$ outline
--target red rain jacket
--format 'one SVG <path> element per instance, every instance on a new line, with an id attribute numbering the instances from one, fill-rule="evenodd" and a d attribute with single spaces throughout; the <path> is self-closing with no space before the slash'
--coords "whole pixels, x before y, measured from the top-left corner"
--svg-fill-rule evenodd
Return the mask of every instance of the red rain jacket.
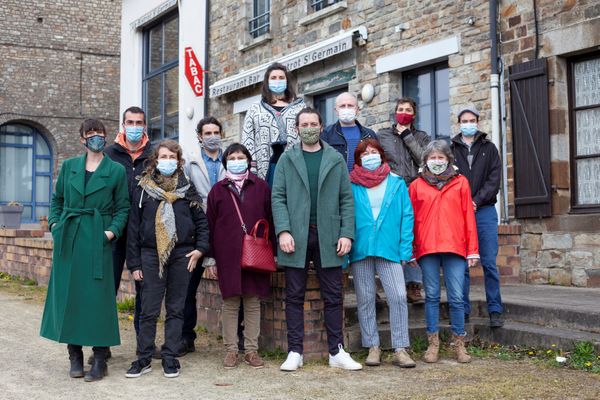
<path id="1" fill-rule="evenodd" d="M 469 182 L 464 176 L 458 175 L 439 190 L 420 177 L 413 181 L 409 188 L 409 194 L 413 206 L 415 219 L 414 226 L 414 257 L 418 259 L 425 255 L 435 253 L 454 253 L 466 258 L 479 258 L 478 247 L 477 229 Z"/>

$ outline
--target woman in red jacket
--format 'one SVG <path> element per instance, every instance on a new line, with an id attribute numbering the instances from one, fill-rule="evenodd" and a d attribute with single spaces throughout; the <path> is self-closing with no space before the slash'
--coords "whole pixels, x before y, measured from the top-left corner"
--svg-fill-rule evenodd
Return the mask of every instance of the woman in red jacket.
<path id="1" fill-rule="evenodd" d="M 448 144 L 443 139 L 430 142 L 423 153 L 423 167 L 418 178 L 410 185 L 409 192 L 415 215 L 414 236 L 414 255 L 422 269 L 426 298 L 425 310 L 429 346 L 424 356 L 424 362 L 438 362 L 439 336 L 440 268 L 442 268 L 450 311 L 451 329 L 453 334 L 458 362 L 471 362 L 464 346 L 464 316 L 463 289 L 465 268 L 475 266 L 479 259 L 476 225 L 469 183 L 465 177 L 458 174 L 452 164 L 454 160 L 452 152 Z"/>

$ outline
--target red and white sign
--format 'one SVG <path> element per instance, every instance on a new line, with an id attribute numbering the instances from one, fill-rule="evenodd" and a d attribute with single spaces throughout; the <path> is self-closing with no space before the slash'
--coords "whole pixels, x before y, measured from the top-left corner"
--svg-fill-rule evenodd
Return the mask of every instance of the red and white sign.
<path id="1" fill-rule="evenodd" d="M 192 48 L 187 46 L 184 51 L 185 51 L 185 74 L 188 81 L 192 89 L 197 97 L 203 96 L 203 70 Z"/>

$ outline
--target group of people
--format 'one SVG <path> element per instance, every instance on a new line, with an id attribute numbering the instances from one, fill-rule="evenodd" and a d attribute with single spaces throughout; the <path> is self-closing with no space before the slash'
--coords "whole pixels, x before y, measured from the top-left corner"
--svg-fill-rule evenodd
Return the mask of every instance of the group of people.
<path id="1" fill-rule="evenodd" d="M 325 128 L 320 114 L 296 96 L 286 67 L 275 62 L 265 73 L 261 98 L 246 114 L 240 142 L 223 149 L 223 127 L 215 117 L 204 117 L 197 125 L 198 148 L 183 150 L 177 142 L 167 139 L 152 145 L 147 136 L 144 110 L 132 106 L 123 113 L 122 130 L 107 148 L 105 127 L 95 118 L 82 122 L 79 141 L 86 147 L 85 155 L 63 161 L 52 200 L 49 225 L 54 241 L 53 266 L 40 335 L 68 345 L 71 377 L 94 381 L 104 378 L 111 347 L 120 343 L 115 300 L 125 262 L 135 281 L 137 356 L 125 376 L 133 379 L 151 371 L 152 357 L 161 359 L 165 377 L 177 377 L 181 367 L 177 358 L 195 350 L 196 294 L 202 277 L 217 279 L 223 299 L 222 319 L 225 369 L 238 367 L 242 347 L 243 362 L 257 369 L 266 365 L 258 353 L 261 317 L 260 299 L 270 296 L 270 274 L 241 268 L 243 236 L 260 220 L 267 221 L 278 265 L 285 273 L 288 356 L 279 369 L 292 372 L 303 366 L 304 302 L 308 270 L 314 270 L 319 280 L 331 367 L 353 370 L 363 369 L 343 348 L 343 269 L 349 266 L 353 277 L 363 346 L 370 350 L 365 365 L 381 365 L 381 352 L 375 313 L 377 298 L 376 275 L 381 280 L 389 307 L 394 364 L 406 368 L 416 367 L 407 350 L 409 346 L 407 302 L 423 303 L 421 290 L 424 286 L 428 346 L 423 361 L 438 361 L 439 333 L 440 269 L 443 273 L 450 311 L 451 328 L 458 362 L 471 361 L 464 346 L 465 322 L 469 320 L 469 269 L 482 261 L 491 327 L 503 325 L 498 272 L 495 263 L 498 247 L 495 203 L 500 181 L 500 160 L 494 144 L 478 128 L 479 114 L 472 106 L 458 113 L 459 134 L 450 142 L 430 139 L 426 132 L 415 129 L 416 103 L 410 98 L 399 98 L 394 107 L 395 124 L 376 133 L 358 122 L 359 106 L 355 95 L 346 92 L 336 97 L 337 122 Z M 156 324 L 164 300 L 166 314 L 164 343 L 159 350 L 155 344 Z M 93 346 L 89 372 L 84 372 L 82 346 Z"/>

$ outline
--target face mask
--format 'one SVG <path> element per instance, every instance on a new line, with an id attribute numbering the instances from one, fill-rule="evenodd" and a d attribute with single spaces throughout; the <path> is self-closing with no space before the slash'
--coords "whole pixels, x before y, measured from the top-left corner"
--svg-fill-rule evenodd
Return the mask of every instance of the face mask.
<path id="1" fill-rule="evenodd" d="M 268 82 L 268 86 L 270 91 L 276 94 L 282 94 L 287 88 L 287 81 L 285 80 L 269 80 Z"/>
<path id="2" fill-rule="evenodd" d="M 94 152 L 101 152 L 104 148 L 105 147 L 106 141 L 105 137 L 100 135 L 95 135 L 90 137 L 86 138 L 85 143 L 85 147 Z"/>
<path id="3" fill-rule="evenodd" d="M 370 171 L 374 171 L 375 170 L 381 166 L 381 158 L 380 154 L 369 154 L 367 155 L 362 157 L 361 160 L 362 166 L 366 169 Z"/>
<path id="4" fill-rule="evenodd" d="M 158 161 L 157 168 L 162 175 L 166 176 L 170 176 L 176 171 L 178 162 L 176 161 L 178 160 L 166 159 L 161 159 L 159 160 Z"/>
<path id="5" fill-rule="evenodd" d="M 442 173 L 446 170 L 448 166 L 448 162 L 447 161 L 437 160 L 428 160 L 426 164 L 428 168 L 433 174 L 438 175 Z"/>
<path id="6" fill-rule="evenodd" d="M 129 142 L 136 143 L 140 141 L 142 139 L 144 128 L 143 126 L 126 126 L 125 129 L 126 137 Z"/>
<path id="7" fill-rule="evenodd" d="M 474 136 L 477 132 L 478 128 L 476 123 L 461 123 L 460 125 L 460 129 L 461 133 L 465 136 L 470 136 L 468 137 Z"/>
<path id="8" fill-rule="evenodd" d="M 347 123 L 351 123 L 355 121 L 356 117 L 356 110 L 353 108 L 341 108 L 343 109 L 339 109 L 338 114 L 339 120 L 342 122 Z"/>
<path id="9" fill-rule="evenodd" d="M 247 160 L 228 160 L 227 163 L 227 171 L 228 171 L 234 174 L 240 174 L 245 173 L 248 167 L 248 163 Z"/>
<path id="10" fill-rule="evenodd" d="M 414 114 L 402 113 L 397 113 L 395 114 L 396 120 L 400 125 L 406 126 L 410 125 L 413 121 L 415 116 Z"/>
<path id="11" fill-rule="evenodd" d="M 218 135 L 212 135 L 208 136 L 202 140 L 202 144 L 204 148 L 210 151 L 215 151 L 219 149 L 221 145 L 222 141 L 221 137 Z"/>
<path id="12" fill-rule="evenodd" d="M 306 128 L 299 128 L 299 135 L 302 142 L 308 145 L 312 145 L 318 142 L 320 136 L 321 130 L 321 128 L 317 127 L 308 127 Z"/>

